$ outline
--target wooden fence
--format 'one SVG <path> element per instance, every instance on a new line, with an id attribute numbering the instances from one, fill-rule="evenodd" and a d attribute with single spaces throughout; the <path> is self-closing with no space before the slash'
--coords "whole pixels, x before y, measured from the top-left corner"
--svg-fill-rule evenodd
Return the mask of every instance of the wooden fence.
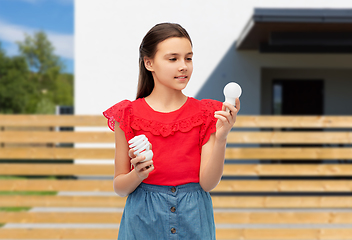
<path id="1" fill-rule="evenodd" d="M 352 239 L 352 116 L 239 116 L 234 128 L 229 137 L 223 179 L 212 193 L 217 231 L 217 239 Z M 114 169 L 112 164 L 74 164 L 69 161 L 75 159 L 114 159 L 114 151 L 113 147 L 72 147 L 62 144 L 73 143 L 108 143 L 113 146 L 114 136 L 111 131 L 89 130 L 95 127 L 106 126 L 106 120 L 101 116 L 0 115 L 0 223 L 6 224 L 0 230 L 0 239 L 116 239 L 125 198 L 112 195 L 91 195 L 27 194 L 34 191 L 47 192 L 113 192 L 112 179 Z M 82 212 L 8 211 L 9 207 L 64 207 L 121 208 L 121 212 Z M 102 228 L 60 227 L 6 227 L 14 223 L 47 224 L 116 224 L 116 227 Z M 85 131 L 56 131 L 57 127 L 84 127 Z M 75 178 L 66 176 L 89 176 L 93 178 Z M 97 176 L 112 177 L 101 181 Z"/>

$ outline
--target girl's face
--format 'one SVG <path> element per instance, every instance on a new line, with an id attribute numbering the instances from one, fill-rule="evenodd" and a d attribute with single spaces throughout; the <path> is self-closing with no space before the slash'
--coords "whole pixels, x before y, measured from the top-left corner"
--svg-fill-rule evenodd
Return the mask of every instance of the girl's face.
<path id="1" fill-rule="evenodd" d="M 165 87 L 170 88 L 176 90 L 180 90 L 184 89 L 187 85 L 189 81 L 193 71 L 193 67 L 192 56 L 193 56 L 192 47 L 190 42 L 187 38 L 173 37 L 174 38 L 169 38 L 161 42 L 157 45 L 157 50 L 155 55 L 153 59 L 145 59 L 145 65 L 148 70 L 152 72 L 155 84 L 155 87 Z"/>

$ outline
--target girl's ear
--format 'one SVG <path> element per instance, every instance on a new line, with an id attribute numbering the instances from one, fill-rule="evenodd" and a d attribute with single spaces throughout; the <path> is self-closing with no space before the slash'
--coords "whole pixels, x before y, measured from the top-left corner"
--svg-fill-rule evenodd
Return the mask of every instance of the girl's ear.
<path id="1" fill-rule="evenodd" d="M 148 58 L 149 57 L 144 57 L 144 63 L 145 67 L 147 70 L 152 72 L 153 70 L 153 63 L 152 59 Z"/>

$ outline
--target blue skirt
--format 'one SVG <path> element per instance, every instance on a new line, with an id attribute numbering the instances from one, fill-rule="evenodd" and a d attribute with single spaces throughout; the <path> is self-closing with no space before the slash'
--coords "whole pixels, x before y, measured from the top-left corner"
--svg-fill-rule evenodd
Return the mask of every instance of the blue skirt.
<path id="1" fill-rule="evenodd" d="M 160 186 L 141 183 L 137 189 L 128 196 L 125 206 L 119 230 L 118 240 L 168 240 L 215 240 L 215 228 L 212 201 L 209 193 L 204 191 L 198 183 L 191 183 L 174 187 L 172 186 Z"/>

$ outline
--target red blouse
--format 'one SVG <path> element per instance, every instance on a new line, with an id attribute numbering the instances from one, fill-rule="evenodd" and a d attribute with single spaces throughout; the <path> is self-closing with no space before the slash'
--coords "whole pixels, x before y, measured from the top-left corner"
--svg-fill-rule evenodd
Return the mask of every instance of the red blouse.
<path id="1" fill-rule="evenodd" d="M 108 120 L 108 125 L 114 132 L 115 121 L 119 122 L 119 126 L 124 132 L 127 141 L 137 135 L 144 134 L 152 145 L 154 170 L 149 175 L 143 182 L 149 184 L 173 186 L 190 183 L 195 183 L 199 182 L 199 175 L 201 155 L 201 148 L 208 140 L 211 134 L 217 130 L 215 126 L 217 120 L 214 116 L 214 112 L 222 109 L 222 103 L 218 101 L 207 99 L 203 100 L 199 100 L 189 97 L 184 105 L 177 110 L 168 113 L 158 112 L 152 109 L 146 102 L 143 97 L 134 101 L 124 100 L 120 102 L 103 112 L 103 114 Z"/>

